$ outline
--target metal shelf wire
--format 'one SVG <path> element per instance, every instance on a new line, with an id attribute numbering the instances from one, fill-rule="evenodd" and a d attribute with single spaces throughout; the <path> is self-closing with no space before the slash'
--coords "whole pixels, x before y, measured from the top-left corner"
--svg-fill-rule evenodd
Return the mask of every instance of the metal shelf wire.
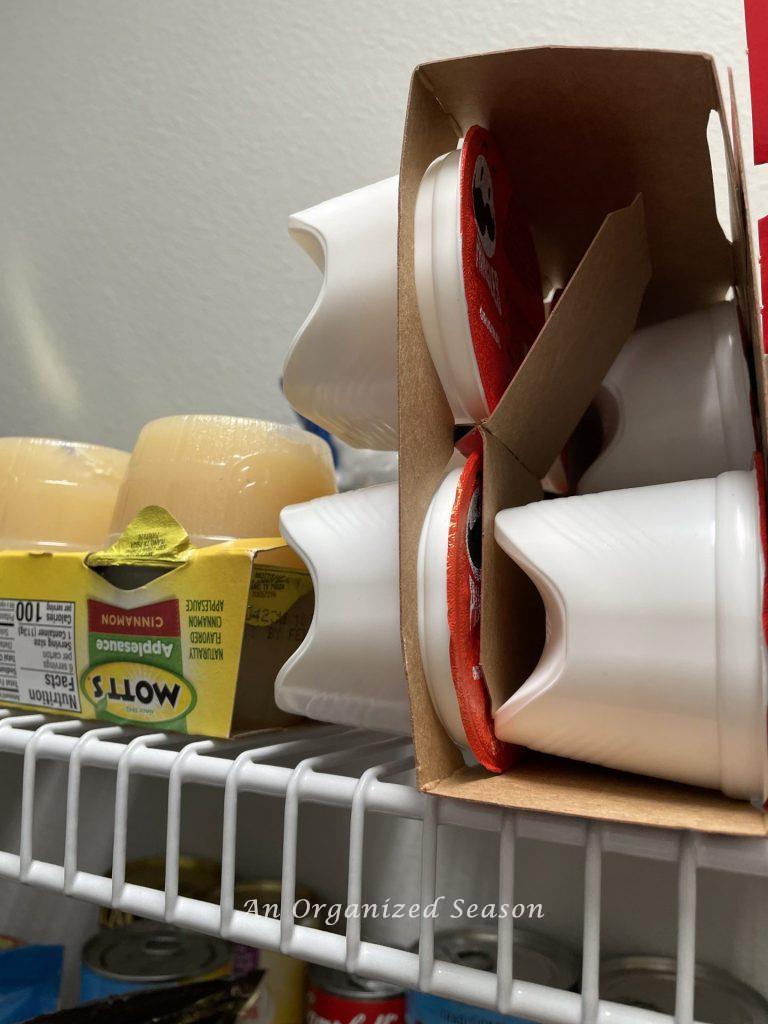
<path id="1" fill-rule="evenodd" d="M 625 854 L 677 864 L 677 1024 L 692 1022 L 698 868 L 765 877 L 768 873 L 768 843 L 759 839 L 742 839 L 597 823 L 573 818 L 517 811 L 429 796 L 394 780 L 413 767 L 412 746 L 403 738 L 322 725 L 254 735 L 226 742 L 0 710 L 0 752 L 23 758 L 18 854 L 0 850 L 0 875 L 84 900 L 289 955 L 518 1016 L 558 1024 L 663 1024 L 673 1017 L 599 1000 L 598 977 L 601 946 L 601 872 L 605 853 Z M 295 901 L 299 808 L 308 802 L 345 809 L 349 814 L 348 904 L 362 902 L 366 818 L 371 812 L 421 822 L 420 894 L 422 907 L 436 897 L 438 833 L 443 825 L 499 834 L 499 903 L 513 903 L 516 845 L 520 838 L 584 848 L 582 971 L 581 995 L 514 979 L 513 916 L 498 919 L 499 963 L 497 974 L 439 961 L 434 958 L 434 918 L 421 917 L 419 954 L 362 939 L 360 917 L 350 917 L 344 934 L 298 925 L 289 911 Z M 282 913 L 280 920 L 235 910 L 233 896 L 239 796 L 257 792 L 283 802 Z M 224 808 L 221 841 L 221 896 L 219 905 L 178 895 L 182 787 L 190 782 L 224 789 Z M 140 775 L 168 781 L 165 891 L 125 883 L 129 788 Z M 82 769 L 105 768 L 116 776 L 111 878 L 94 874 L 79 867 L 78 832 Z M 42 760 L 63 762 L 68 776 L 63 863 L 34 858 L 35 775 Z"/>

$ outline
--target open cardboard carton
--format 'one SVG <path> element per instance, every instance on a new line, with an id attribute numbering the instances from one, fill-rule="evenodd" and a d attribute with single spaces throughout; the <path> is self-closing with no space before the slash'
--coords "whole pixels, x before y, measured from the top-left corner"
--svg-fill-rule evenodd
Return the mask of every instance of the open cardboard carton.
<path id="1" fill-rule="evenodd" d="M 224 738 L 239 733 L 293 724 L 301 719 L 280 710 L 274 701 L 274 684 L 278 671 L 303 640 L 313 614 L 314 600 L 310 577 L 303 564 L 281 538 L 235 540 L 196 549 L 179 523 L 165 510 L 153 505 L 141 512 L 112 546 L 103 552 L 0 551 L 0 706 Z"/>
<path id="2" fill-rule="evenodd" d="M 422 175 L 433 159 L 450 150 L 474 122 L 489 127 L 504 152 L 520 203 L 533 231 L 543 276 L 552 284 L 568 286 L 499 405 L 479 429 L 484 450 L 483 527 L 482 663 L 494 711 L 526 678 L 538 660 L 544 636 L 544 609 L 532 583 L 495 544 L 492 528 L 497 511 L 541 499 L 540 482 L 572 432 L 620 348 L 637 323 L 653 323 L 720 301 L 733 287 L 754 356 L 761 431 L 765 424 L 765 371 L 735 105 L 727 122 L 713 60 L 706 55 L 650 51 L 548 48 L 486 54 L 422 65 L 413 74 L 406 120 L 400 178 L 398 316 L 399 368 L 401 621 L 420 787 L 436 794 L 506 806 L 642 824 L 746 835 L 765 835 L 768 825 L 764 811 L 712 792 L 528 752 L 504 775 L 468 767 L 441 725 L 430 700 L 420 655 L 417 614 L 417 555 L 421 524 L 453 450 L 453 419 L 423 337 L 414 288 L 413 231 L 415 201 Z M 707 133 L 712 110 L 720 117 L 728 166 L 733 243 L 728 241 L 718 221 Z"/>

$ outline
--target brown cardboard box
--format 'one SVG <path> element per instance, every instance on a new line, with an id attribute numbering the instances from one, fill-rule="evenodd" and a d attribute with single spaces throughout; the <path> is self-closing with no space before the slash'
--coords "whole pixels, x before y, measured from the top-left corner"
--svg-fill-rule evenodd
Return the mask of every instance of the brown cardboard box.
<path id="1" fill-rule="evenodd" d="M 452 451 L 453 421 L 421 330 L 413 283 L 413 215 L 419 182 L 431 160 L 452 148 L 472 123 L 486 124 L 503 148 L 522 205 L 533 230 L 543 274 L 554 286 L 570 283 L 499 406 L 480 428 L 484 450 L 482 660 L 494 708 L 524 680 L 538 659 L 543 635 L 543 610 L 532 584 L 495 546 L 492 527 L 496 511 L 541 498 L 539 483 L 575 426 L 635 322 L 652 323 L 722 300 L 733 285 L 753 347 L 761 421 L 764 426 L 765 377 L 754 278 L 754 265 L 740 154 L 734 151 L 712 59 L 704 55 L 649 51 L 548 48 L 485 54 L 418 66 L 413 75 L 405 128 L 400 179 L 399 276 L 400 557 L 402 639 L 410 692 L 420 786 L 428 792 L 507 806 L 636 823 L 746 835 L 767 833 L 765 813 L 716 793 L 530 753 L 503 776 L 467 767 L 433 711 L 424 676 L 418 641 L 416 563 L 421 523 Z M 729 168 L 734 241 L 731 246 L 718 223 L 706 133 L 712 110 L 722 119 Z"/>

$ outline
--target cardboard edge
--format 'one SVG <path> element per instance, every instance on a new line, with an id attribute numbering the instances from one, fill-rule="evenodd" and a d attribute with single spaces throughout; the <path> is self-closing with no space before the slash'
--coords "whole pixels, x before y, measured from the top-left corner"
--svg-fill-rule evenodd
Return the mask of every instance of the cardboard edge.
<path id="1" fill-rule="evenodd" d="M 765 837 L 768 832 L 768 819 L 765 813 L 745 802 L 732 800 L 713 790 L 707 790 L 541 755 L 530 755 L 507 774 L 493 776 L 476 767 L 464 767 L 431 786 L 429 791 L 436 795 L 530 812 L 548 813 L 615 823 L 745 837 Z"/>
<path id="2" fill-rule="evenodd" d="M 461 753 L 445 733 L 432 704 L 422 664 L 418 632 L 417 555 L 421 529 L 430 502 L 453 452 L 453 418 L 424 339 L 415 293 L 413 261 L 413 223 L 416 197 L 424 170 L 433 159 L 456 146 L 456 125 L 437 100 L 427 76 L 416 69 L 411 78 L 401 160 L 398 207 L 398 433 L 400 441 L 399 524 L 401 643 L 408 686 L 419 784 L 423 788 L 464 764 Z M 432 471 L 425 475 L 417 451 L 425 445 L 439 453 L 432 461 Z M 427 434 L 411 435 L 406 426 L 415 422 L 426 424 Z M 416 135 L 419 139 L 419 154 L 413 153 Z"/>
<path id="3" fill-rule="evenodd" d="M 297 570 L 310 574 L 305 565 L 289 545 L 281 539 L 270 547 L 243 547 L 233 550 L 234 554 L 248 557 L 249 569 L 245 579 L 245 591 L 242 607 L 242 623 L 236 669 L 230 706 L 229 721 L 226 735 L 230 737 L 244 733 L 276 728 L 287 728 L 306 720 L 301 716 L 293 715 L 280 709 L 275 700 L 275 683 L 279 668 L 278 666 L 272 679 L 259 681 L 263 689 L 268 689 L 270 699 L 269 707 L 265 709 L 263 723 L 256 724 L 246 719 L 244 708 L 251 695 L 250 690 L 254 684 L 253 674 L 248 672 L 249 664 L 248 648 L 249 631 L 267 628 L 250 625 L 247 618 L 250 593 L 256 567 Z M 303 597 L 299 597 L 286 609 L 281 618 L 288 614 Z M 314 590 L 312 596 L 314 603 Z"/>
<path id="4" fill-rule="evenodd" d="M 538 662 L 545 639 L 545 619 L 542 601 L 531 579 L 496 543 L 494 533 L 495 518 L 499 510 L 540 500 L 543 494 L 538 478 L 527 470 L 494 435 L 483 431 L 484 449 L 483 480 L 483 535 L 482 542 L 483 566 L 481 604 L 481 662 L 492 710 L 496 711 L 522 684 Z"/>
<path id="5" fill-rule="evenodd" d="M 476 51 L 469 54 L 453 57 L 437 58 L 419 63 L 414 69 L 414 73 L 429 73 L 468 61 L 504 58 L 509 52 L 522 53 L 555 53 L 563 50 L 580 52 L 586 54 L 609 52 L 625 55 L 646 55 L 650 53 L 662 53 L 683 60 L 693 59 L 714 64 L 715 60 L 711 53 L 696 50 L 686 51 L 636 47 L 596 46 L 571 46 L 567 44 L 505 48 L 486 51 Z"/>

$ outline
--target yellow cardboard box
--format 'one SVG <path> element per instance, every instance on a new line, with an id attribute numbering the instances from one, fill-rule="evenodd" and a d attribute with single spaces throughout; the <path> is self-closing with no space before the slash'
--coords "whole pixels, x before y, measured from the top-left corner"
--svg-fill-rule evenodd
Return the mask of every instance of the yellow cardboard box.
<path id="1" fill-rule="evenodd" d="M 237 540 L 198 549 L 191 546 L 183 528 L 162 508 L 146 508 L 111 548 L 95 553 L 0 551 L 0 705 L 217 737 L 293 723 L 296 718 L 279 710 L 274 703 L 274 680 L 281 666 L 302 641 L 313 615 L 313 590 L 308 572 L 281 538 Z"/>

